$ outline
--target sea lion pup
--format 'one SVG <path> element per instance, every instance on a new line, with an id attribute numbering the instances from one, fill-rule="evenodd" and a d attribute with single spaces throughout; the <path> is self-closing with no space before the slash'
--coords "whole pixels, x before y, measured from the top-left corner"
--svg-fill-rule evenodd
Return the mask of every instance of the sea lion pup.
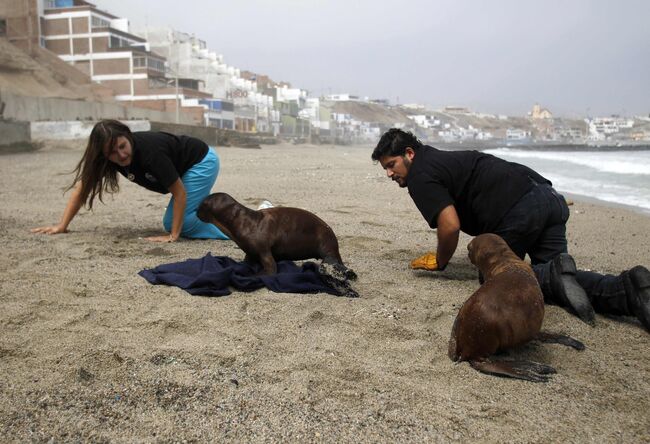
<path id="1" fill-rule="evenodd" d="M 267 275 L 275 274 L 277 270 L 276 260 L 302 260 L 314 258 L 323 259 L 318 271 L 324 281 L 344 295 L 350 297 L 358 297 L 357 293 L 350 286 L 348 280 L 356 278 L 356 274 L 345 266 L 340 255 L 337 238 L 332 229 L 321 219 L 312 213 L 303 209 L 286 207 L 274 207 L 256 210 L 243 206 L 227 193 L 214 193 L 205 198 L 198 208 L 197 215 L 201 221 L 214 224 L 234 241 L 246 254 L 244 261 L 251 263 L 260 263 L 263 268 L 263 273 Z"/>
<path id="2" fill-rule="evenodd" d="M 478 267 L 484 278 L 484 283 L 462 306 L 453 325 L 449 347 L 449 357 L 454 361 L 469 361 L 471 366 L 479 371 L 490 374 L 515 378 L 536 382 L 546 382 L 555 369 L 549 366 L 529 361 L 500 360 L 488 357 L 500 351 L 518 346 L 532 340 L 559 343 L 581 350 L 585 348 L 582 343 L 567 336 L 549 333 L 540 332 L 544 315 L 544 302 L 542 293 L 531 267 L 514 254 L 502 238 L 494 234 L 483 234 L 473 239 L 468 246 L 470 261 Z"/>

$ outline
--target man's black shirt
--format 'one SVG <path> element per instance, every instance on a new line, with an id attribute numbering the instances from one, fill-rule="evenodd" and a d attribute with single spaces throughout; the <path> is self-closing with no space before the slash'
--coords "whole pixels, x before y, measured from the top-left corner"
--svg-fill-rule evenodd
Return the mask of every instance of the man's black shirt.
<path id="1" fill-rule="evenodd" d="M 143 131 L 132 133 L 133 143 L 131 164 L 126 167 L 119 167 L 118 171 L 130 180 L 150 190 L 164 194 L 169 192 L 169 188 L 178 178 L 183 176 L 190 168 L 201 161 L 207 153 L 209 148 L 203 141 L 187 136 L 178 136 L 164 132 Z"/>
<path id="2" fill-rule="evenodd" d="M 533 186 L 533 182 L 551 184 L 548 180 L 526 166 L 500 159 L 494 156 L 476 151 L 442 151 L 429 146 L 417 148 L 407 176 L 408 190 L 417 207 L 431 228 L 436 228 L 438 216 L 441 210 L 450 205 L 454 205 L 460 221 L 462 231 L 470 235 L 492 232 L 509 209 Z"/>

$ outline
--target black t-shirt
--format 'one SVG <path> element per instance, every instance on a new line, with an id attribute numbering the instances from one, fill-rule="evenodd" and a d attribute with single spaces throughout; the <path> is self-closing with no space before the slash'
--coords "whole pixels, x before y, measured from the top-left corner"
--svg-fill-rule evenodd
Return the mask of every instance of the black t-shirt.
<path id="1" fill-rule="evenodd" d="M 133 151 L 131 164 L 126 167 L 118 167 L 119 172 L 130 180 L 150 190 L 164 194 L 169 192 L 169 188 L 178 178 L 183 176 L 192 166 L 200 162 L 208 152 L 209 147 L 202 140 L 187 136 L 178 136 L 164 132 L 145 131 L 132 133 L 133 141 Z"/>
<path id="2" fill-rule="evenodd" d="M 471 235 L 492 232 L 505 214 L 521 197 L 531 189 L 533 182 L 551 184 L 548 180 L 529 168 L 519 164 L 505 161 L 494 156 L 476 151 L 442 151 L 429 146 L 417 149 L 407 176 L 408 190 L 417 207 L 431 228 L 436 228 L 438 215 L 442 209 L 450 205 L 454 205 L 459 217 L 462 231 Z"/>

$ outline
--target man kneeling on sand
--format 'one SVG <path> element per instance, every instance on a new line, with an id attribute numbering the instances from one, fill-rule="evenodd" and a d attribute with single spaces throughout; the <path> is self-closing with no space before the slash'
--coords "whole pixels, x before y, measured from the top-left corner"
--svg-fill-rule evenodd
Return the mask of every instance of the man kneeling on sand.
<path id="1" fill-rule="evenodd" d="M 437 251 L 412 261 L 412 267 L 436 271 L 443 271 L 456 250 L 460 231 L 473 236 L 485 233 L 493 233 L 502 237 L 521 260 L 528 254 L 546 301 L 565 307 L 590 325 L 594 323 L 594 311 L 617 315 L 636 316 L 650 332 L 650 272 L 646 267 L 639 265 L 616 276 L 578 270 L 572 257 L 567 253 L 566 224 L 569 217 L 569 210 L 564 197 L 557 192 L 549 181 L 528 167 L 476 151 L 443 151 L 422 144 L 412 133 L 393 128 L 382 136 L 372 154 L 372 159 L 379 162 L 389 177 L 401 187 L 408 187 L 409 194 L 431 228 L 437 229 Z"/>

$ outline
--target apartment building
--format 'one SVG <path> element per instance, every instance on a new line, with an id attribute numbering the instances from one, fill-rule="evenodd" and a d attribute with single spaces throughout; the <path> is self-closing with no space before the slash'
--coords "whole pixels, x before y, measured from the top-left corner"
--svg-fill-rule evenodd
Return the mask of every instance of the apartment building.
<path id="1" fill-rule="evenodd" d="M 199 101 L 209 107 L 206 111 L 209 115 L 206 120 L 209 125 L 246 132 L 272 132 L 277 135 L 273 123 L 279 121 L 279 115 L 273 108 L 274 102 L 272 97 L 258 90 L 258 85 L 253 76 L 244 77 L 239 69 L 226 64 L 222 55 L 208 49 L 206 42 L 191 34 L 165 27 L 146 27 L 136 31 L 150 43 L 152 50 L 166 57 L 172 66 L 180 75 L 194 78 L 200 80 L 202 90 L 212 95 L 215 99 Z"/>
<path id="2" fill-rule="evenodd" d="M 508 128 L 506 131 L 506 141 L 526 141 L 530 140 L 532 136 L 531 132 L 524 129 L 516 128 Z"/>
<path id="3" fill-rule="evenodd" d="M 143 38 L 129 32 L 129 21 L 98 9 L 91 3 L 81 0 L 46 0 L 41 21 L 42 39 L 45 47 L 70 64 L 89 75 L 93 81 L 104 84 L 114 90 L 116 100 L 160 111 L 190 113 L 196 124 L 205 124 L 204 106 L 199 105 L 198 100 L 212 98 L 211 94 L 199 91 L 199 81 L 193 79 L 181 78 L 170 71 L 166 58 L 150 50 L 148 42 Z"/>

